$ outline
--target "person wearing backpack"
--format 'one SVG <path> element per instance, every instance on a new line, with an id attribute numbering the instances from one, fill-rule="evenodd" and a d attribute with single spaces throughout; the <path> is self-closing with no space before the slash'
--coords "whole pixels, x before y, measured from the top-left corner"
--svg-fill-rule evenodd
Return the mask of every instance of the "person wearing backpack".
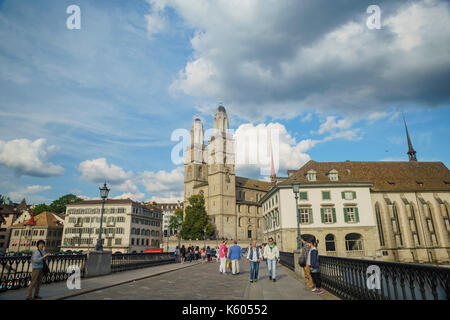
<path id="1" fill-rule="evenodd" d="M 306 264 L 310 266 L 311 270 L 311 276 L 313 280 L 315 288 L 311 291 L 317 294 L 321 294 L 325 291 L 321 288 L 321 277 L 319 269 L 319 260 L 318 251 L 314 244 L 316 243 L 315 239 L 310 239 L 307 241 L 310 248 Z"/>
<path id="2" fill-rule="evenodd" d="M 32 300 L 32 295 L 33 287 L 35 290 L 34 295 L 34 299 L 43 299 L 39 296 L 39 292 L 42 281 L 43 276 L 45 271 L 48 272 L 48 268 L 45 263 L 45 258 L 49 257 L 49 253 L 45 253 L 43 249 L 46 243 L 42 240 L 37 241 L 37 249 L 33 250 L 31 258 L 32 268 L 31 282 L 28 288 L 27 292 L 27 296 L 26 300 Z"/>
<path id="3" fill-rule="evenodd" d="M 303 236 L 301 239 L 302 243 L 302 248 L 300 256 L 298 260 L 298 264 L 303 268 L 306 282 L 306 285 L 311 288 L 315 287 L 314 286 L 310 271 L 310 267 L 311 266 L 307 265 L 307 260 L 310 249 L 309 245 L 307 244 L 306 240 Z"/>

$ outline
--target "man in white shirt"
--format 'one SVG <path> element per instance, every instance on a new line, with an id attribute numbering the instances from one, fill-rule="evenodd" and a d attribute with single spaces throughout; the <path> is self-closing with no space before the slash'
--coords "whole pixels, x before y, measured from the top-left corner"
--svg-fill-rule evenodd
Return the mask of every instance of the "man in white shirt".
<path id="1" fill-rule="evenodd" d="M 276 264 L 280 262 L 279 258 L 280 256 L 278 248 L 276 244 L 274 243 L 273 238 L 269 238 L 268 240 L 269 242 L 264 251 L 264 256 L 267 260 L 269 275 L 269 279 L 273 281 L 274 283 L 276 280 Z"/>

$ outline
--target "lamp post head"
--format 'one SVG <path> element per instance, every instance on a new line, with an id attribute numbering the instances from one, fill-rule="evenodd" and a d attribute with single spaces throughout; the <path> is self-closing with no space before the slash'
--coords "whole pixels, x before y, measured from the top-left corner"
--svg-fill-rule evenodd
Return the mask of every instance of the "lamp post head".
<path id="1" fill-rule="evenodd" d="M 101 197 L 102 199 L 106 199 L 108 196 L 108 192 L 109 194 L 110 189 L 107 188 L 106 182 L 105 182 L 103 187 L 101 188 L 99 188 Z"/>
<path id="2" fill-rule="evenodd" d="M 293 192 L 296 194 L 299 193 L 300 184 L 295 177 L 294 180 L 292 183 Z"/>

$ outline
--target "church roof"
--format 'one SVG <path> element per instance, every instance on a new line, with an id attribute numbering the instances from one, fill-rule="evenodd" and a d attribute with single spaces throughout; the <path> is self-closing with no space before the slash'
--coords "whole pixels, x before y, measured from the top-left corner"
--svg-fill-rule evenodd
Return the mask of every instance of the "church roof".
<path id="1" fill-rule="evenodd" d="M 236 187 L 240 187 L 244 188 L 255 189 L 266 192 L 269 191 L 270 187 L 270 183 L 269 182 L 246 178 L 244 177 L 240 177 L 236 176 L 235 181 L 236 179 Z"/>
<path id="2" fill-rule="evenodd" d="M 338 184 L 344 182 L 370 182 L 374 184 L 371 189 L 374 191 L 395 192 L 440 191 L 450 191 L 450 172 L 446 166 L 441 162 L 387 162 L 383 161 L 375 162 L 359 162 L 355 161 L 335 162 L 318 162 L 311 160 L 284 181 L 279 183 L 281 185 L 291 184 L 295 177 L 302 184 L 317 184 L 321 183 Z M 316 172 L 316 181 L 312 182 L 307 180 L 306 173 L 312 169 Z M 333 169 L 338 170 L 338 181 L 330 181 L 328 174 Z"/>

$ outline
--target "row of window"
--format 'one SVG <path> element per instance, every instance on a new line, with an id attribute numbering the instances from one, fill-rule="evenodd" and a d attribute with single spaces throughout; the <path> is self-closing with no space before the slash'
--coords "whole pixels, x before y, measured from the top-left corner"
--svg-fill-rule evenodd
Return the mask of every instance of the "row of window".
<path id="1" fill-rule="evenodd" d="M 270 209 L 278 204 L 278 195 L 276 195 L 270 199 L 265 203 L 263 209 L 264 207 L 264 211 L 266 211 L 270 210 Z"/>
<path id="2" fill-rule="evenodd" d="M 139 207 L 133 207 L 132 209 L 132 213 L 137 214 L 143 215 L 148 217 L 157 218 L 161 218 L 161 213 L 160 213 L 156 211 L 152 211 Z"/>
<path id="3" fill-rule="evenodd" d="M 44 236 L 45 234 L 45 230 L 15 230 L 14 232 L 14 236 L 38 236 Z M 48 230 L 47 238 L 48 237 L 57 237 L 62 235 L 62 230 Z"/>
<path id="4" fill-rule="evenodd" d="M 237 195 L 237 200 L 241 200 L 245 201 L 246 199 L 246 192 L 244 191 L 239 191 Z M 256 193 L 256 202 L 257 202 L 263 198 L 264 194 Z"/>
<path id="5" fill-rule="evenodd" d="M 138 239 L 132 238 L 131 239 L 131 245 L 142 246 L 149 246 L 149 239 L 142 239 L 136 238 Z M 151 242 L 151 246 L 159 246 L 159 240 L 156 240 L 152 239 Z"/>
<path id="6" fill-rule="evenodd" d="M 100 223 L 100 217 L 71 217 L 67 219 L 69 223 L 77 224 L 86 223 Z M 108 217 L 103 217 L 103 222 L 125 222 L 126 217 L 122 216 L 110 217 L 112 216 Z"/>
<path id="7" fill-rule="evenodd" d="M 100 214 L 101 212 L 101 208 L 87 208 L 85 209 L 69 209 L 67 210 L 67 214 Z M 127 213 L 126 212 L 126 208 L 104 208 L 104 214 Z"/>
<path id="8" fill-rule="evenodd" d="M 356 198 L 356 192 L 352 191 L 345 191 L 341 192 L 341 198 L 345 200 L 355 200 Z M 323 191 L 321 192 L 322 196 L 322 200 L 331 200 L 331 192 L 329 191 Z M 299 192 L 299 199 L 302 200 L 309 200 L 307 191 L 303 191 L 305 192 Z"/>
<path id="9" fill-rule="evenodd" d="M 397 203 L 387 203 L 388 207 L 392 206 L 388 215 L 394 236 L 395 241 L 397 246 L 400 247 L 404 246 L 404 236 L 407 232 L 412 237 L 415 246 L 419 246 L 425 244 L 419 231 L 418 226 L 420 222 L 416 216 L 416 211 L 414 205 L 410 204 L 405 198 L 404 200 L 406 213 L 407 215 L 407 222 L 406 226 L 400 224 L 399 218 L 398 207 Z M 422 211 L 424 214 L 425 225 L 422 229 L 425 234 L 427 234 L 432 246 L 438 246 L 439 244 L 438 238 L 436 232 L 435 223 L 432 211 L 432 204 L 424 201 L 420 201 L 422 206 Z M 381 210 L 379 202 L 375 203 L 375 212 L 378 230 L 380 246 L 386 246 L 385 238 L 384 225 L 381 216 Z M 444 206 L 445 210 L 443 213 L 443 218 L 447 227 L 447 231 L 450 230 L 450 221 L 449 210 L 447 206 Z"/>
<path id="10" fill-rule="evenodd" d="M 132 223 L 148 225 L 159 227 L 161 223 L 158 221 L 152 221 L 144 219 L 134 218 L 132 218 Z"/>
<path id="11" fill-rule="evenodd" d="M 336 215 L 336 209 L 333 207 L 324 207 L 320 209 L 321 222 L 328 224 L 335 223 L 337 222 Z M 264 217 L 264 221 L 263 225 L 265 230 L 271 229 L 275 227 L 279 227 L 280 223 L 280 215 L 278 210 L 275 211 Z M 344 207 L 343 210 L 344 221 L 347 223 L 355 223 L 359 222 L 359 213 L 357 207 Z M 314 223 L 313 214 L 313 209 L 311 208 L 299 207 L 300 219 L 300 224 L 310 224 Z"/>
<path id="12" fill-rule="evenodd" d="M 58 240 L 49 240 L 51 241 L 46 241 L 46 247 L 57 247 L 60 245 L 60 241 Z M 30 242 L 28 240 L 27 245 L 31 245 L 29 246 L 34 247 L 37 245 L 37 241 L 39 240 L 34 240 Z M 16 242 L 10 244 L 12 245 L 10 246 L 15 247 L 19 245 L 20 244 Z M 24 245 L 23 243 L 22 246 Z"/>
<path id="13" fill-rule="evenodd" d="M 159 237 L 160 233 L 159 231 L 145 229 L 133 228 L 131 230 L 131 234 L 138 235 L 154 236 Z"/>
<path id="14" fill-rule="evenodd" d="M 334 169 L 332 169 L 327 173 L 327 177 L 328 175 L 330 181 L 338 181 L 338 171 Z M 315 170 L 311 169 L 306 174 L 307 180 L 310 181 L 316 181 L 316 177 L 317 173 Z"/>
<path id="15" fill-rule="evenodd" d="M 64 230 L 64 234 L 93 234 L 95 230 L 95 234 L 99 234 L 99 228 L 65 228 Z M 112 233 L 119 234 L 124 234 L 125 229 L 120 227 L 118 228 L 102 228 L 102 233 L 105 234 L 114 234 Z"/>

